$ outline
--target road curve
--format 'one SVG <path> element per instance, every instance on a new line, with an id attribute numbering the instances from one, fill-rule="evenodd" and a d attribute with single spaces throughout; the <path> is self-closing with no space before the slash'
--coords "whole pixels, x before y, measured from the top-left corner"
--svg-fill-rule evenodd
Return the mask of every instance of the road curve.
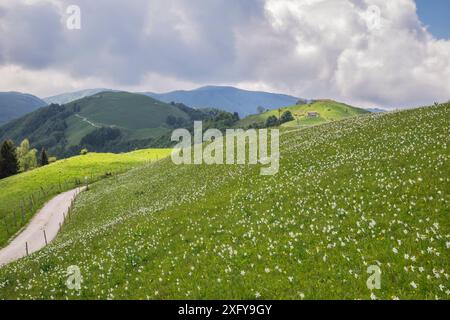
<path id="1" fill-rule="evenodd" d="M 45 204 L 43 208 L 35 215 L 25 229 L 4 248 L 0 250 L 0 266 L 4 265 L 17 260 L 27 255 L 27 245 L 28 247 L 28 254 L 35 252 L 46 246 L 46 242 L 49 243 L 55 238 L 67 214 L 72 202 L 78 194 L 86 188 L 82 187 L 65 192 L 58 195 Z"/>

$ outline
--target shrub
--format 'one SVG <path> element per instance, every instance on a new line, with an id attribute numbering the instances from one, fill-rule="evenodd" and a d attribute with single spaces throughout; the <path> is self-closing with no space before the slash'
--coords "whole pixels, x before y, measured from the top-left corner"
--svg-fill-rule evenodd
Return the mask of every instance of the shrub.
<path id="1" fill-rule="evenodd" d="M 266 121 L 265 126 L 268 127 L 273 127 L 278 125 L 279 123 L 278 119 L 277 117 L 272 115 L 273 116 L 269 116 Z"/>
<path id="2" fill-rule="evenodd" d="M 280 123 L 282 124 L 283 123 L 289 122 L 295 120 L 291 112 L 289 111 L 285 111 L 282 115 L 280 119 Z"/>

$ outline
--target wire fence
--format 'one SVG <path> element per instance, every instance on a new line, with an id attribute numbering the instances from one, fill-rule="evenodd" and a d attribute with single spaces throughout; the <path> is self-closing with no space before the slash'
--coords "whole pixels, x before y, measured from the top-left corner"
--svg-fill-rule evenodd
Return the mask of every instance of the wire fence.
<path id="1" fill-rule="evenodd" d="M 108 172 L 102 175 L 98 176 L 91 175 L 90 177 L 76 178 L 63 180 L 56 184 L 44 187 L 40 187 L 36 190 L 20 199 L 16 206 L 0 211 L 0 247 L 5 237 L 8 239 L 19 231 L 35 214 L 44 204 L 54 196 L 66 191 L 79 187 L 94 183 L 105 178 L 117 178 L 117 176 L 128 170 L 121 170 L 123 171 Z"/>

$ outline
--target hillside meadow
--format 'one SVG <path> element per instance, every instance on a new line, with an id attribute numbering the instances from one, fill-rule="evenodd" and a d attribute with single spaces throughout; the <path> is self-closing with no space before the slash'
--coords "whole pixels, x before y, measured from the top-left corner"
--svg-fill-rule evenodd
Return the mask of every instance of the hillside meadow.
<path id="1" fill-rule="evenodd" d="M 135 167 L 164 158 L 170 154 L 171 149 L 146 149 L 123 154 L 101 153 L 92 153 L 61 160 L 47 166 L 42 167 L 4 179 L 0 180 L 0 248 L 7 243 L 8 239 L 25 225 L 37 210 L 47 201 L 57 194 L 87 183 L 91 183 L 103 178 L 107 178 Z"/>
<path id="2" fill-rule="evenodd" d="M 276 116 L 278 119 L 282 113 L 286 111 L 290 111 L 294 118 L 294 120 L 283 124 L 282 127 L 288 128 L 297 127 L 306 127 L 340 120 L 352 117 L 370 113 L 369 111 L 331 100 L 318 100 L 311 103 L 289 106 L 274 110 L 267 111 L 263 113 L 249 116 L 239 121 L 236 126 L 241 127 L 247 127 L 254 124 L 263 123 L 271 116 Z M 316 117 L 307 116 L 309 112 L 313 112 L 318 113 Z"/>
<path id="3" fill-rule="evenodd" d="M 259 176 L 259 166 L 228 166 L 214 165 L 176 166 L 168 159 L 133 169 L 113 179 L 99 181 L 77 198 L 72 215 L 55 242 L 37 253 L 0 269 L 0 299 L 449 299 L 449 170 L 448 133 L 450 114 L 450 104 L 438 106 L 385 114 L 360 116 L 284 133 L 281 137 L 281 158 L 279 174 L 271 177 Z M 83 279 L 81 291 L 69 290 L 66 284 L 68 266 L 80 267 Z M 366 285 L 370 265 L 381 268 L 381 289 L 370 291 Z"/>

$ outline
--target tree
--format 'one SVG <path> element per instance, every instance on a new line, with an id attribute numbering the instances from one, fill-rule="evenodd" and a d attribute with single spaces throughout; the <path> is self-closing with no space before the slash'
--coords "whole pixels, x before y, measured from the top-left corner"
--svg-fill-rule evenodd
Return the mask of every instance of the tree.
<path id="1" fill-rule="evenodd" d="M 285 111 L 282 115 L 280 119 L 280 123 L 284 123 L 289 122 L 295 120 L 291 112 L 289 111 Z"/>
<path id="2" fill-rule="evenodd" d="M 45 166 L 49 164 L 49 161 L 47 153 L 45 149 L 46 148 L 42 148 L 41 154 L 40 157 L 40 164 L 41 166 Z"/>
<path id="3" fill-rule="evenodd" d="M 264 113 L 265 112 L 265 108 L 262 106 L 258 106 L 257 109 L 257 113 L 260 114 Z"/>
<path id="4" fill-rule="evenodd" d="M 21 144 L 17 149 L 17 156 L 19 163 L 19 167 L 21 172 L 29 171 L 30 170 L 37 167 L 37 160 L 36 158 L 37 150 L 35 149 L 30 150 L 30 144 L 28 139 L 24 139 Z"/>
<path id="5" fill-rule="evenodd" d="M 8 177 L 18 173 L 19 169 L 19 165 L 16 152 L 16 148 L 14 144 L 11 140 L 7 140 L 3 142 L 3 143 L 0 149 L 0 179 Z"/>
<path id="6" fill-rule="evenodd" d="M 270 127 L 277 126 L 278 124 L 278 118 L 276 116 L 272 115 L 267 118 L 266 123 L 265 122 L 266 127 Z"/>

